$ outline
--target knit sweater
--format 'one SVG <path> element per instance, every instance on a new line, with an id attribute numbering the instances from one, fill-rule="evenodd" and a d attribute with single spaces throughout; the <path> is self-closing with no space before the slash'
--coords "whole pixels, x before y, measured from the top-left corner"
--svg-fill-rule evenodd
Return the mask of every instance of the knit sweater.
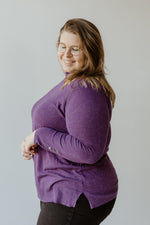
<path id="1" fill-rule="evenodd" d="M 72 85 L 68 85 L 61 89 L 64 79 L 39 100 L 34 105 L 32 109 L 32 127 L 33 131 L 36 130 L 34 139 L 34 143 L 38 145 L 38 153 L 33 157 L 35 173 L 35 180 L 39 199 L 44 202 L 50 202 L 59 203 L 70 207 L 74 207 L 77 199 L 83 192 L 89 201 L 91 208 L 94 208 L 106 203 L 117 196 L 118 186 L 118 181 L 116 172 L 112 163 L 107 153 L 108 152 L 111 135 L 111 128 L 110 123 L 112 110 L 110 101 L 102 88 L 98 90 L 92 88 L 88 82 L 86 87 L 73 81 Z"/>

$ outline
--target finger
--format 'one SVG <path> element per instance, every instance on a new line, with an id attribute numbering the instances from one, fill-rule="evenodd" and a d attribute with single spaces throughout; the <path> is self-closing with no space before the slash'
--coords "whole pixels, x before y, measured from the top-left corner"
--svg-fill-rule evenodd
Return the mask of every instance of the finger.
<path id="1" fill-rule="evenodd" d="M 28 156 L 32 155 L 32 152 L 24 150 L 22 152 L 22 156 Z"/>
<path id="2" fill-rule="evenodd" d="M 29 157 L 24 157 L 23 156 L 24 160 L 28 160 L 32 159 L 32 156 L 27 156 Z"/>
<path id="3" fill-rule="evenodd" d="M 37 151 L 31 151 L 32 156 L 33 155 L 37 154 Z"/>
<path id="4" fill-rule="evenodd" d="M 32 146 L 34 149 L 38 148 L 38 146 L 40 145 L 36 144 Z"/>
<path id="5" fill-rule="evenodd" d="M 30 150 L 35 150 L 36 151 L 38 147 L 38 145 L 36 144 L 32 146 L 31 145 Z"/>
<path id="6" fill-rule="evenodd" d="M 35 149 L 28 148 L 26 150 L 26 147 L 24 143 L 24 141 L 21 146 L 21 154 L 24 159 L 27 160 L 31 159 L 33 155 L 37 154 L 37 150 Z M 38 145 L 34 146 L 34 148 L 37 146 Z"/>
<path id="7" fill-rule="evenodd" d="M 25 144 L 23 147 L 23 151 L 30 154 L 31 147 L 30 147 Z"/>
<path id="8" fill-rule="evenodd" d="M 28 151 L 27 153 L 27 151 L 23 151 L 22 153 L 22 157 L 27 157 L 25 158 L 31 157 L 31 159 L 33 155 L 37 154 L 37 151 L 33 150 L 32 151 Z"/>
<path id="9" fill-rule="evenodd" d="M 28 154 L 27 154 L 23 154 L 22 157 L 24 158 L 28 158 L 32 156 Z"/>
<path id="10" fill-rule="evenodd" d="M 37 154 L 38 150 L 38 145 L 33 145 L 35 146 L 31 146 L 30 151 L 31 153 L 36 154 Z"/>
<path id="11" fill-rule="evenodd" d="M 22 146 L 21 151 L 22 154 L 29 154 L 29 151 L 27 151 L 25 146 Z"/>
<path id="12" fill-rule="evenodd" d="M 32 155 L 34 154 L 30 153 L 31 154 L 24 152 L 22 154 L 23 158 L 32 158 Z"/>
<path id="13" fill-rule="evenodd" d="M 27 153 L 28 150 L 26 145 L 25 142 L 22 142 L 21 147 L 21 152 L 25 152 L 26 151 Z"/>

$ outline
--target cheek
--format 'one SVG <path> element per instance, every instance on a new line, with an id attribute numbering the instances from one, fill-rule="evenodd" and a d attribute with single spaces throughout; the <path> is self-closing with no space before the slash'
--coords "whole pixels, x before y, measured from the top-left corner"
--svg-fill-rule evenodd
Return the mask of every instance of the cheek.
<path id="1" fill-rule="evenodd" d="M 84 56 L 80 56 L 82 57 L 78 58 L 78 62 L 82 67 L 85 63 L 85 57 Z"/>
<path id="2" fill-rule="evenodd" d="M 60 62 L 62 58 L 62 54 L 57 54 L 59 60 Z"/>

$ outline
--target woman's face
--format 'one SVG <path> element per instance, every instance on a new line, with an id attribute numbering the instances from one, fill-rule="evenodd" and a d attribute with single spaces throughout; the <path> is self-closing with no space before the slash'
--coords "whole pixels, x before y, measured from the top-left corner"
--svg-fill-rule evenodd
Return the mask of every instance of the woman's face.
<path id="1" fill-rule="evenodd" d="M 58 57 L 63 70 L 65 72 L 71 73 L 75 71 L 76 70 L 78 70 L 84 65 L 85 61 L 85 57 L 83 52 L 81 49 L 82 46 L 80 37 L 77 35 L 70 32 L 64 31 L 63 31 L 60 37 L 60 41 L 58 45 Z"/>

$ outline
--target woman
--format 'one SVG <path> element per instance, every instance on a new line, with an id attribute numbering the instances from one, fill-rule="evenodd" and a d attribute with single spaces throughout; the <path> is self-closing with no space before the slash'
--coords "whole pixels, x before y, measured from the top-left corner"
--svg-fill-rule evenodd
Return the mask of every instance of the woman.
<path id="1" fill-rule="evenodd" d="M 39 198 L 41 202 L 41 210 L 37 224 L 40 225 L 98 225 L 109 215 L 114 205 L 116 199 L 118 187 L 118 181 L 116 172 L 107 154 L 109 146 L 111 135 L 110 121 L 111 117 L 111 110 L 114 105 L 115 95 L 113 90 L 106 79 L 104 69 L 104 53 L 103 46 L 100 34 L 97 28 L 89 21 L 82 19 L 71 19 L 61 28 L 57 46 L 58 57 L 63 70 L 65 74 L 65 78 L 34 105 L 32 111 L 33 131 L 21 144 L 22 155 L 27 161 L 33 157 L 34 161 L 36 186 Z"/>

